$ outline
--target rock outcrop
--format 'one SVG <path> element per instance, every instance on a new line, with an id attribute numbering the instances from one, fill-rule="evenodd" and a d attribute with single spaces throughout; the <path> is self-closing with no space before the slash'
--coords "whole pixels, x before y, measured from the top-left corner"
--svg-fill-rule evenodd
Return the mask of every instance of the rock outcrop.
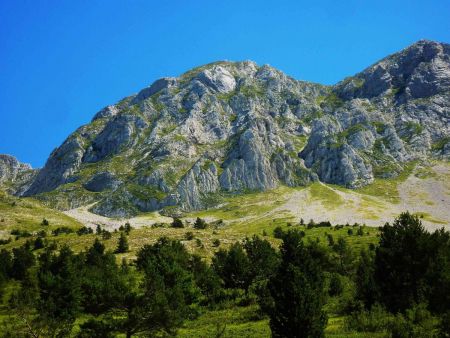
<path id="1" fill-rule="evenodd" d="M 29 164 L 22 163 L 18 161 L 15 157 L 8 155 L 4 154 L 0 154 L 0 187 L 4 188 L 11 193 L 16 194 L 22 194 L 26 190 L 27 190 L 35 177 L 39 171 L 33 169 Z"/>

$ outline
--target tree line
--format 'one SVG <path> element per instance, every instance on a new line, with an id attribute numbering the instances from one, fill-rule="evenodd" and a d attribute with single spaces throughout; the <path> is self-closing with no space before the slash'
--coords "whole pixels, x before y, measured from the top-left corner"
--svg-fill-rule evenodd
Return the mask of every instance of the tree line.
<path id="1" fill-rule="evenodd" d="M 328 245 L 324 246 L 315 240 L 306 240 L 304 231 L 290 227 L 287 231 L 276 230 L 281 242 L 279 249 L 275 249 L 266 239 L 255 236 L 233 244 L 227 249 L 220 248 L 209 262 L 194 254 L 189 253 L 181 242 L 164 237 L 139 249 L 135 260 L 118 262 L 115 253 L 128 251 L 126 236 L 132 228 L 122 229 L 116 252 L 108 251 L 98 238 L 84 251 L 76 253 L 66 246 L 46 245 L 37 257 L 30 242 L 18 248 L 0 251 L 0 283 L 2 293 L 6 293 L 5 286 L 13 282 L 19 285 L 9 297 L 8 304 L 13 320 L 2 329 L 4 337 L 66 337 L 72 335 L 75 324 L 80 326 L 76 337 L 113 337 L 120 334 L 130 337 L 137 335 L 152 336 L 173 336 L 184 321 L 195 319 L 203 310 L 219 308 L 231 301 L 238 301 L 240 305 L 259 304 L 261 318 L 268 318 L 272 337 L 323 337 L 327 321 L 326 303 L 336 299 L 335 311 L 347 317 L 347 327 L 364 332 L 383 330 L 393 337 L 448 337 L 450 322 L 450 233 L 444 229 L 431 233 L 426 231 L 417 216 L 404 212 L 391 224 L 387 224 L 380 229 L 379 244 L 364 249 L 358 253 L 342 237 L 335 241 L 328 238 Z M 346 281 L 355 286 L 353 292 L 346 292 Z M 205 227 L 205 223 L 197 222 L 199 228 Z"/>

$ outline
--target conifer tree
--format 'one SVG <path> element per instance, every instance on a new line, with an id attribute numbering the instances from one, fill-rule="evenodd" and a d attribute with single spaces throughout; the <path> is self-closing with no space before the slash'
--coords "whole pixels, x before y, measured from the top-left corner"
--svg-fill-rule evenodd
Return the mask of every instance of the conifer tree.
<path id="1" fill-rule="evenodd" d="M 129 251 L 128 239 L 127 238 L 125 234 L 126 233 L 121 232 L 120 235 L 117 248 L 116 247 L 115 253 L 125 253 Z"/>
<path id="2" fill-rule="evenodd" d="M 317 258 L 315 244 L 305 246 L 302 241 L 300 233 L 293 231 L 288 231 L 283 237 L 281 252 L 282 261 L 275 275 L 269 280 L 268 288 L 273 301 L 262 303 L 263 309 L 269 316 L 269 322 L 273 337 L 313 338 L 324 337 L 324 331 L 327 320 L 326 316 L 322 308 L 325 302 L 324 287 L 324 278 L 320 260 Z"/>

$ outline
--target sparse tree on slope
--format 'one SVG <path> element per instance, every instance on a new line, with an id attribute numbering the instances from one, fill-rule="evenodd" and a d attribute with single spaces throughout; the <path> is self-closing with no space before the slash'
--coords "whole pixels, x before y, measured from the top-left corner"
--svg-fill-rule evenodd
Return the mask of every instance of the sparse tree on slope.
<path id="1" fill-rule="evenodd" d="M 304 245 L 298 232 L 290 231 L 284 234 L 281 250 L 282 261 L 276 273 L 269 281 L 268 288 L 273 300 L 272 304 L 265 303 L 263 309 L 268 313 L 270 320 L 270 326 L 273 337 L 312 338 L 324 337 L 324 330 L 327 320 L 326 316 L 322 308 L 325 302 L 324 287 L 324 279 L 320 259 L 317 259 L 315 244 L 308 246 Z"/>
<path id="2" fill-rule="evenodd" d="M 129 249 L 128 240 L 124 232 L 121 232 L 120 235 L 118 243 L 118 245 L 115 252 L 118 253 L 124 253 L 128 252 Z"/>

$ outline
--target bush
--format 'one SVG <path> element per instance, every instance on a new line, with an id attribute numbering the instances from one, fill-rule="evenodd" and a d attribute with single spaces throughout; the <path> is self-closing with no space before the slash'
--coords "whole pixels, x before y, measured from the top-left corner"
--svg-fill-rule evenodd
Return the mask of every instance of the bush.
<path id="1" fill-rule="evenodd" d="M 330 222 L 328 221 L 322 221 L 315 225 L 315 227 L 330 227 L 332 226 Z"/>
<path id="2" fill-rule="evenodd" d="M 16 240 L 20 238 L 24 238 L 31 237 L 32 235 L 31 233 L 25 230 L 22 230 L 15 229 L 11 230 L 10 234 L 16 236 Z"/>
<path id="3" fill-rule="evenodd" d="M 93 229 L 92 229 L 88 227 L 84 226 L 82 227 L 76 231 L 77 235 L 81 236 L 82 235 L 83 235 L 93 234 Z"/>
<path id="4" fill-rule="evenodd" d="M 50 225 L 49 224 L 49 221 L 48 220 L 44 218 L 41 223 L 41 225 L 46 226 Z"/>
<path id="5" fill-rule="evenodd" d="M 219 239 L 214 239 L 212 243 L 214 247 L 219 247 L 221 243 Z"/>
<path id="6" fill-rule="evenodd" d="M 47 232 L 44 230 L 40 230 L 37 234 L 38 237 L 45 238 L 47 236 Z"/>
<path id="7" fill-rule="evenodd" d="M 273 236 L 278 239 L 284 238 L 283 237 L 283 235 L 284 233 L 281 227 L 279 226 L 277 227 L 273 230 Z"/>
<path id="8" fill-rule="evenodd" d="M 112 235 L 111 232 L 107 231 L 108 230 L 103 230 L 102 233 L 102 238 L 103 240 L 107 240 L 111 239 Z"/>
<path id="9" fill-rule="evenodd" d="M 174 218 L 172 224 L 171 222 L 171 227 L 174 228 L 184 228 L 184 225 L 181 219 L 177 218 Z"/>
<path id="10" fill-rule="evenodd" d="M 388 330 L 393 338 L 432 338 L 437 336 L 433 333 L 434 329 L 434 320 L 424 304 L 419 304 L 410 309 L 408 309 L 404 315 L 400 313 L 396 315 L 394 320 L 391 321 Z"/>
<path id="11" fill-rule="evenodd" d="M 390 326 L 393 319 L 393 316 L 387 312 L 386 312 L 384 308 L 378 304 L 375 304 L 370 311 L 364 310 L 357 312 L 353 312 L 350 316 L 346 318 L 346 325 L 349 330 L 354 330 L 360 332 L 377 332 L 386 331 Z"/>
<path id="12" fill-rule="evenodd" d="M 11 237 L 7 238 L 9 239 L 0 239 L 0 245 L 4 245 L 10 243 L 11 241 Z"/>
<path id="13" fill-rule="evenodd" d="M 53 230 L 52 233 L 53 236 L 57 236 L 61 234 L 69 234 L 74 232 L 74 230 L 70 228 L 66 227 L 58 227 L 58 228 Z"/>
<path id="14" fill-rule="evenodd" d="M 439 332 L 441 337 L 444 338 L 450 338 L 450 310 L 441 316 L 441 320 L 439 326 Z"/>
<path id="15" fill-rule="evenodd" d="M 193 233 L 189 231 L 190 232 L 186 232 L 185 235 L 185 239 L 189 241 L 194 239 L 194 235 Z"/>
<path id="16" fill-rule="evenodd" d="M 34 242 L 34 250 L 37 250 L 45 247 L 45 245 L 44 241 L 41 237 L 37 237 Z"/>
<path id="17" fill-rule="evenodd" d="M 196 222 L 195 220 L 193 227 L 194 225 L 194 228 L 199 230 L 204 229 L 206 229 L 208 225 L 205 220 L 201 219 L 202 218 L 197 217 Z"/>

